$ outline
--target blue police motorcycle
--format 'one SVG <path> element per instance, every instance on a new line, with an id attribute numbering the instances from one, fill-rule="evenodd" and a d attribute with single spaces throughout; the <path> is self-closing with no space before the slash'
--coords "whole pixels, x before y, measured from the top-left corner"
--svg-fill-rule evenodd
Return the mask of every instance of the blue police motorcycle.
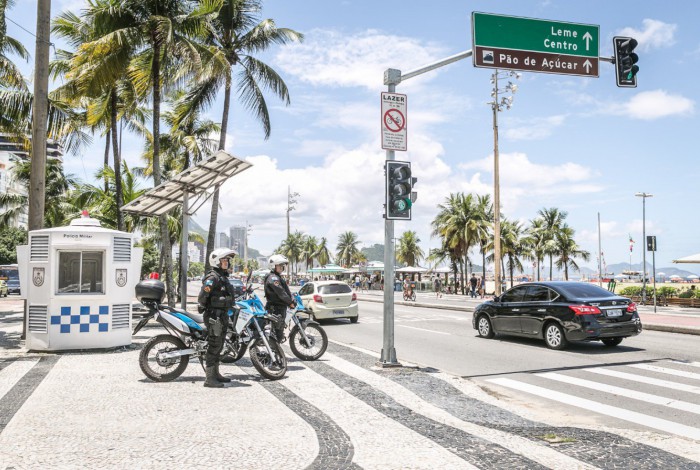
<path id="1" fill-rule="evenodd" d="M 198 358 L 202 364 L 208 346 L 207 339 L 207 332 L 202 315 L 170 307 L 161 303 L 165 294 L 165 288 L 162 282 L 155 280 L 139 282 L 136 287 L 136 298 L 149 309 L 147 313 L 134 328 L 134 336 L 153 318 L 170 333 L 155 336 L 145 343 L 139 355 L 139 364 L 145 375 L 154 381 L 163 382 L 174 380 L 184 372 L 191 356 Z M 242 353 L 249 349 L 252 364 L 262 376 L 271 380 L 280 379 L 286 374 L 287 366 L 284 352 L 279 344 L 270 335 L 270 321 L 275 318 L 265 312 L 263 305 L 258 301 L 259 305 L 236 306 L 228 312 L 234 328 L 235 335 L 227 337 L 222 354 L 230 354 L 238 346 L 232 342 L 232 337 L 243 346 Z"/>

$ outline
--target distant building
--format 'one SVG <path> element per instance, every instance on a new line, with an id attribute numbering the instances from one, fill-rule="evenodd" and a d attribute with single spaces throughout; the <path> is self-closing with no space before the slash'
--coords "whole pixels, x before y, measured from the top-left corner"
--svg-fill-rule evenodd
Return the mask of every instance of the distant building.
<path id="1" fill-rule="evenodd" d="M 229 236 L 224 232 L 220 232 L 216 238 L 215 248 L 229 248 L 231 247 L 230 240 Z"/>
<path id="2" fill-rule="evenodd" d="M 24 196 L 28 195 L 28 186 L 19 182 L 14 178 L 13 169 L 16 163 L 29 160 L 29 154 L 22 145 L 14 141 L 7 134 L 0 134 L 0 194 L 10 194 Z M 62 148 L 56 141 L 47 140 L 47 159 L 56 159 L 62 162 L 63 156 L 63 152 Z M 10 226 L 24 228 L 28 228 L 28 206 L 25 206 L 16 219 L 10 223 Z M 0 213 L 4 212 L 4 208 L 0 206 Z"/>
<path id="3" fill-rule="evenodd" d="M 203 255 L 201 249 L 197 246 L 197 242 L 188 242 L 188 258 L 190 262 L 203 262 Z"/>
<path id="4" fill-rule="evenodd" d="M 206 248 L 204 244 L 198 241 L 193 241 L 195 242 L 192 242 L 199 252 L 199 258 L 195 260 L 199 262 L 204 264 L 205 260 Z"/>
<path id="5" fill-rule="evenodd" d="M 245 257 L 244 256 L 245 240 L 245 230 L 246 230 L 244 226 L 235 226 L 230 228 L 231 247 L 235 249 L 238 253 L 241 258 Z"/>

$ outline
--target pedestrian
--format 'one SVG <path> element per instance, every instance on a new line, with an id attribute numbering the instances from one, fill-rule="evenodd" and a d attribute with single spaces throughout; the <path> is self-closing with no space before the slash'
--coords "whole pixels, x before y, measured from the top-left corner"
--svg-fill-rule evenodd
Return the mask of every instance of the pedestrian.
<path id="1" fill-rule="evenodd" d="M 204 387 L 220 388 L 232 380 L 220 374 L 219 368 L 221 352 L 223 348 L 228 324 L 228 311 L 234 304 L 234 293 L 232 285 L 228 279 L 230 260 L 238 254 L 233 250 L 221 248 L 211 252 L 209 259 L 211 268 L 203 280 L 201 289 L 198 298 L 198 311 L 204 316 L 204 323 L 207 328 L 207 348 L 205 356 L 205 367 L 206 379 L 204 383 Z"/>
<path id="2" fill-rule="evenodd" d="M 360 287 L 361 278 L 360 278 L 359 274 L 355 276 L 355 281 L 354 285 L 355 287 L 355 291 L 359 291 Z"/>
<path id="3" fill-rule="evenodd" d="M 286 311 L 287 307 L 294 309 L 296 305 L 289 288 L 282 275 L 289 262 L 285 256 L 281 255 L 274 255 L 269 258 L 268 263 L 271 269 L 264 279 L 264 291 L 267 302 L 265 307 L 268 312 L 275 315 L 279 318 L 272 323 L 275 331 L 275 337 L 278 343 L 283 343 L 287 340 L 284 335 Z"/>
<path id="4" fill-rule="evenodd" d="M 471 298 L 476 298 L 476 289 L 478 281 L 478 280 L 474 274 L 472 273 L 471 277 L 469 281 L 470 287 L 470 294 Z"/>
<path id="5" fill-rule="evenodd" d="M 441 288 L 441 282 L 439 276 L 435 278 L 434 283 L 434 290 L 436 294 L 436 298 L 438 298 L 442 297 Z"/>

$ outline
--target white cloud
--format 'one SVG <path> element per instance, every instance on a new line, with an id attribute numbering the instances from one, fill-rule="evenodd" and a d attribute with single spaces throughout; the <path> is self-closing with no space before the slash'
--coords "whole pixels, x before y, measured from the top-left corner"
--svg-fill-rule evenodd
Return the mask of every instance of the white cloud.
<path id="1" fill-rule="evenodd" d="M 423 43 L 414 38 L 385 34 L 376 30 L 369 30 L 350 35 L 339 31 L 316 29 L 306 34 L 304 43 L 284 46 L 276 57 L 276 62 L 283 71 L 313 85 L 340 87 L 364 87 L 371 90 L 381 89 L 383 82 L 383 72 L 389 68 L 397 68 L 405 72 L 434 61 L 443 56 L 445 52 L 442 47 L 429 43 Z M 427 76 L 406 82 L 409 86 L 436 74 L 427 74 Z"/>
<path id="2" fill-rule="evenodd" d="M 636 29 L 631 27 L 627 27 L 621 30 L 618 34 L 620 36 L 627 36 L 635 38 L 639 44 L 638 48 L 642 51 L 649 51 L 653 49 L 657 49 L 671 46 L 676 43 L 674 35 L 678 25 L 666 23 L 658 20 L 648 19 L 643 19 L 643 29 Z"/>
<path id="3" fill-rule="evenodd" d="M 694 113 L 694 101 L 677 94 L 670 94 L 663 90 L 655 90 L 641 92 L 637 94 L 621 106 L 608 108 L 610 113 L 628 116 L 638 119 L 647 120 L 652 120 L 674 115 L 686 115 Z"/>
<path id="4" fill-rule="evenodd" d="M 528 120 L 527 124 L 517 127 L 524 120 L 517 120 L 509 121 L 509 125 L 504 134 L 505 137 L 512 140 L 539 140 L 550 136 L 555 129 L 563 124 L 567 116 L 565 115 L 557 115 L 543 118 L 535 118 Z"/>

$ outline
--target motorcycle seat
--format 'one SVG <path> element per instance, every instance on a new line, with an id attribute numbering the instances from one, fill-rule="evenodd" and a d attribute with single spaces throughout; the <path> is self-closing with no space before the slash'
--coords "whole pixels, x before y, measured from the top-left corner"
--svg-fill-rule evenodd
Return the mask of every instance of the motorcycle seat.
<path id="1" fill-rule="evenodd" d="M 185 310 L 174 308 L 173 307 L 173 311 L 177 312 L 191 319 L 199 324 L 203 324 L 204 322 L 203 315 L 196 313 L 192 313 Z"/>

